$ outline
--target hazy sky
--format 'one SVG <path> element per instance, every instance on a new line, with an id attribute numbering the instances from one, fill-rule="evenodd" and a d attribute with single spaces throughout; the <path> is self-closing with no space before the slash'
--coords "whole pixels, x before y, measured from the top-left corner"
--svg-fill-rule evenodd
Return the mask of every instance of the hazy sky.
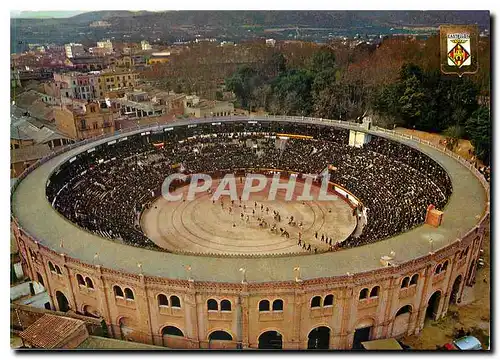
<path id="1" fill-rule="evenodd" d="M 88 11 L 77 10 L 67 11 L 29 11 L 11 10 L 10 13 L 11 18 L 62 18 L 74 16 Z"/>

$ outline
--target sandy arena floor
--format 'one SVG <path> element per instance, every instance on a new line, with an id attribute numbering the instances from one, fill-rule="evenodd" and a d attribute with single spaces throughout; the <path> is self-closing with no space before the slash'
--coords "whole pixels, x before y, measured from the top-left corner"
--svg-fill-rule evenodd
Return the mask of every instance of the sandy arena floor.
<path id="1" fill-rule="evenodd" d="M 141 224 L 143 230 L 157 245 L 170 251 L 184 251 L 196 253 L 254 254 L 301 253 L 314 253 L 315 246 L 318 252 L 327 250 L 330 246 L 321 241 L 321 234 L 332 239 L 332 244 L 344 240 L 356 229 L 356 220 L 349 205 L 342 199 L 338 197 L 333 201 L 284 201 L 285 191 L 278 191 L 277 200 L 267 201 L 268 187 L 262 191 L 251 195 L 248 201 L 236 201 L 231 206 L 231 199 L 227 196 L 213 203 L 209 192 L 198 193 L 196 199 L 192 201 L 171 202 L 160 196 L 142 215 Z M 311 251 L 304 250 L 298 243 L 299 230 L 303 241 L 311 245 Z M 278 211 L 281 217 L 281 223 L 273 219 L 273 211 Z M 302 194 L 302 183 L 296 183 L 295 193 Z M 280 227 L 289 232 L 289 238 L 280 235 Z M 260 227 L 258 218 L 264 219 L 268 226 Z M 219 181 L 214 181 L 211 188 L 214 193 Z M 294 217 L 295 225 L 288 225 L 290 216 Z M 277 232 L 272 232 L 271 227 L 276 223 Z M 237 184 L 239 196 L 243 185 Z M 319 188 L 315 188 L 310 192 L 314 195 Z M 297 226 L 302 221 L 302 230 Z M 175 192 L 185 191 L 186 187 Z M 314 238 L 318 231 L 318 239 Z"/>

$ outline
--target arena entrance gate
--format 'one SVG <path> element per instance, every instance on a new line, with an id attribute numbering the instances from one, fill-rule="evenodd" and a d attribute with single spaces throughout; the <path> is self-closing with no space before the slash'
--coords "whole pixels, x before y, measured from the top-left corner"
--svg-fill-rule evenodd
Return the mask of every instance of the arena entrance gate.
<path id="1" fill-rule="evenodd" d="M 353 345 L 352 349 L 357 350 L 363 349 L 363 348 L 361 343 L 370 340 L 370 336 L 373 326 L 368 326 L 370 327 L 365 327 L 356 329 L 354 335 Z"/>
<path id="2" fill-rule="evenodd" d="M 330 331 L 331 330 L 327 327 L 322 326 L 312 329 L 308 336 L 308 345 L 307 349 L 329 349 Z"/>
<path id="3" fill-rule="evenodd" d="M 266 331 L 259 336 L 259 343 L 258 348 L 261 349 L 282 349 L 282 336 L 279 332 L 275 331 Z"/>
<path id="4" fill-rule="evenodd" d="M 67 312 L 70 309 L 68 300 L 67 299 L 63 293 L 59 291 L 56 291 L 56 298 L 58 305 L 58 307 L 59 311 L 63 312 Z"/>
<path id="5" fill-rule="evenodd" d="M 452 291 L 450 297 L 450 304 L 456 304 L 460 302 L 460 300 L 458 296 L 462 280 L 462 275 L 459 275 L 455 280 L 454 285 L 453 283 Z"/>
<path id="6" fill-rule="evenodd" d="M 434 320 L 436 319 L 439 307 L 441 296 L 441 291 L 436 291 L 429 299 L 426 312 L 426 318 Z"/>

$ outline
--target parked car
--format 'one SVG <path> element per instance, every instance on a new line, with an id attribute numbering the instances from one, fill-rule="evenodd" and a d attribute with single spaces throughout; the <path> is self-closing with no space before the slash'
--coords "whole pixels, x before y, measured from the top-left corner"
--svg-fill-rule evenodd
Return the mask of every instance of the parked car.
<path id="1" fill-rule="evenodd" d="M 457 339 L 450 343 L 445 344 L 442 349 L 445 350 L 451 350 L 449 351 L 456 350 L 464 351 L 473 350 L 482 350 L 482 346 L 481 343 L 476 337 L 472 336 L 465 336 Z"/>

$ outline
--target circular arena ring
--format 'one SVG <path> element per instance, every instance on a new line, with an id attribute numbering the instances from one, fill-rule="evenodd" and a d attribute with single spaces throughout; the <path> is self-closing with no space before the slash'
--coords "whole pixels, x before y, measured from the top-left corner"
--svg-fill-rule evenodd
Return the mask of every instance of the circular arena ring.
<path id="1" fill-rule="evenodd" d="M 150 126 L 74 144 L 60 150 L 30 167 L 12 187 L 12 228 L 19 247 L 24 273 L 47 289 L 54 309 L 75 312 L 104 319 L 112 336 L 176 348 L 223 348 L 348 349 L 359 346 L 361 341 L 419 333 L 426 318 L 439 318 L 446 314 L 450 303 L 459 302 L 465 286 L 472 286 L 482 241 L 489 226 L 489 185 L 469 163 L 450 152 L 414 138 L 378 128 L 367 129 L 359 124 L 320 119 L 284 117 L 232 118 L 179 121 L 168 125 Z M 276 200 L 272 205 L 258 198 L 229 212 L 202 193 L 192 202 L 165 204 L 161 194 L 161 182 L 168 168 L 174 171 L 178 166 L 195 173 L 211 170 L 226 174 L 235 168 L 267 169 L 284 174 L 318 173 L 326 167 L 331 168 L 329 190 L 342 201 L 320 204 Z M 250 209 L 279 211 L 291 236 L 287 239 L 260 227 L 254 219 L 244 222 Z M 440 227 L 424 224 L 427 208 L 431 203 L 444 213 Z M 302 239 L 320 250 L 315 253 L 297 245 L 298 227 L 285 221 L 291 217 L 303 223 Z M 372 137 L 363 147 L 349 147 L 349 137 L 361 133 Z M 366 211 L 362 218 L 351 212 L 361 204 Z M 333 240 L 332 248 L 319 238 L 321 234 Z M 118 156 L 110 149 L 119 145 Z M 146 177 L 140 177 L 145 168 L 149 171 Z M 176 151 L 168 152 L 173 143 Z"/>

